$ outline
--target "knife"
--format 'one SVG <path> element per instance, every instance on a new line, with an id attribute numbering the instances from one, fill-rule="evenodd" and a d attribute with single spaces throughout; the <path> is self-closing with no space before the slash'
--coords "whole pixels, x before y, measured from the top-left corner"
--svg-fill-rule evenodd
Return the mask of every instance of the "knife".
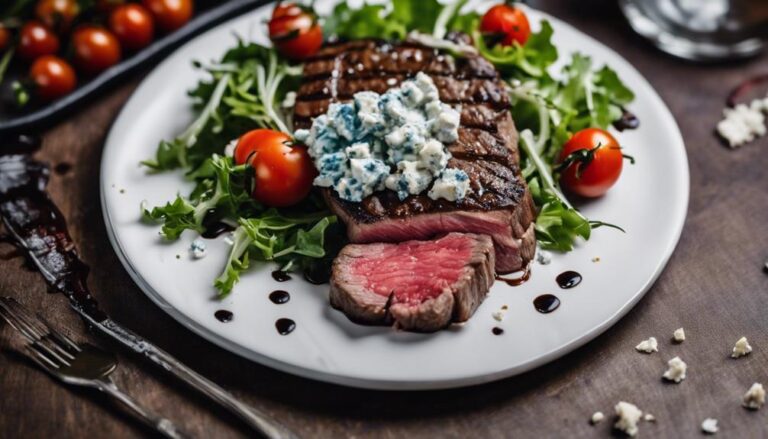
<path id="1" fill-rule="evenodd" d="M 239 417 L 254 429 L 271 439 L 295 439 L 294 434 L 264 413 L 238 400 L 219 386 L 207 379 L 149 341 L 111 319 L 99 307 L 87 286 L 88 266 L 80 259 L 62 214 L 45 191 L 50 173 L 47 165 L 22 154 L 0 155 L 0 215 L 6 230 L 18 248 L 22 249 L 39 270 L 50 286 L 68 297 L 72 308 L 81 316 L 88 326 L 116 341 L 193 387 Z"/>

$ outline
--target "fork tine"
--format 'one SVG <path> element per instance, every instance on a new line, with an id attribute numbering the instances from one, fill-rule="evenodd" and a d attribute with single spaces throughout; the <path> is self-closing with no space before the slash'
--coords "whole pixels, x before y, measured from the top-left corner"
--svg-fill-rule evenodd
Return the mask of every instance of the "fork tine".
<path id="1" fill-rule="evenodd" d="M 76 343 L 62 332 L 57 331 L 44 317 L 37 313 L 38 318 L 46 328 L 50 336 L 66 347 L 69 347 L 77 352 L 81 352 L 82 350 L 77 343 Z"/>
<path id="2" fill-rule="evenodd" d="M 40 338 L 44 337 L 47 332 L 44 324 L 34 317 L 29 310 L 17 301 L 11 298 L 5 298 L 4 301 L 10 310 L 16 314 L 20 320 L 24 321 Z"/>
<path id="3" fill-rule="evenodd" d="M 32 346 L 35 350 L 41 354 L 46 355 L 49 361 L 54 362 L 54 358 L 56 360 L 56 364 L 63 365 L 68 367 L 72 365 L 69 361 L 75 359 L 72 356 L 69 360 L 64 358 L 52 349 L 45 344 L 40 342 L 35 341 L 29 344 L 29 346 Z"/>
<path id="4" fill-rule="evenodd" d="M 54 369 L 58 369 L 61 367 L 59 365 L 52 361 L 46 356 L 42 354 L 37 350 L 32 347 L 32 345 L 27 345 L 26 348 L 31 359 L 36 362 L 39 366 L 45 370 L 50 372 L 52 367 Z"/>
<path id="5" fill-rule="evenodd" d="M 13 327 L 20 332 L 30 341 L 35 341 L 39 339 L 31 329 L 22 321 L 18 318 L 17 314 L 10 310 L 4 302 L 0 301 L 0 315 Z"/>

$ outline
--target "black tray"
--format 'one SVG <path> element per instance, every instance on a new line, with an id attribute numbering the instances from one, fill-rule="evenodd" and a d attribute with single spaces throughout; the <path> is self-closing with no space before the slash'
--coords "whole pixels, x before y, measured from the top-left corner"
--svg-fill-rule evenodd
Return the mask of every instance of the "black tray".
<path id="1" fill-rule="evenodd" d="M 10 83 L 14 75 L 23 74 L 23 71 L 10 72 L 3 82 L 3 102 L 0 102 L 0 139 L 9 135 L 38 130 L 45 125 L 49 125 L 75 110 L 79 106 L 143 67 L 147 67 L 194 37 L 211 28 L 234 17 L 271 2 L 271 0 L 230 0 L 201 2 L 205 7 L 205 2 L 212 5 L 197 12 L 191 21 L 178 30 L 156 40 L 150 45 L 78 87 L 74 92 L 52 103 L 34 105 L 32 101 L 29 108 L 18 109 L 11 102 Z"/>

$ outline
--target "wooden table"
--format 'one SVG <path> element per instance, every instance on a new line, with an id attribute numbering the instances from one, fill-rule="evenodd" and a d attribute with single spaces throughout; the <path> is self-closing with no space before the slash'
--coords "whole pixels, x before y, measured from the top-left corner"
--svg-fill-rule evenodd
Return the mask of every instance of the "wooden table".
<path id="1" fill-rule="evenodd" d="M 657 421 L 640 426 L 644 437 L 697 437 L 702 419 L 712 417 L 719 419 L 722 437 L 768 437 L 768 407 L 753 413 L 740 407 L 741 396 L 755 380 L 768 384 L 768 276 L 761 268 L 768 255 L 768 142 L 766 138 L 733 151 L 724 147 L 712 134 L 729 89 L 752 74 L 768 72 L 768 57 L 723 65 L 696 65 L 663 56 L 629 31 L 614 6 L 607 2 L 554 0 L 535 5 L 568 21 L 620 52 L 648 78 L 670 107 L 684 133 L 691 169 L 691 197 L 687 221 L 679 246 L 656 285 L 627 316 L 607 332 L 576 352 L 522 376 L 468 389 L 417 393 L 395 393 L 364 391 L 310 381 L 254 364 L 208 343 L 179 325 L 141 293 L 122 267 L 108 241 L 99 203 L 98 188 L 100 151 L 111 122 L 138 82 L 126 83 L 46 133 L 40 159 L 74 165 L 69 173 L 53 176 L 49 192 L 65 214 L 82 255 L 93 270 L 90 284 L 108 313 L 246 401 L 281 419 L 303 437 L 608 437 L 612 419 L 593 427 L 587 421 L 595 410 L 611 414 L 617 401 L 628 400 L 656 416 Z M 135 437 L 149 433 L 96 396 L 62 387 L 8 351 L 0 357 L 0 437 Z M 181 424 L 196 437 L 237 437 L 251 433 L 234 418 L 134 356 L 123 354 L 116 380 L 139 400 Z M 61 296 L 50 296 L 42 279 L 18 258 L 0 261 L 0 292 L 17 298 L 59 323 L 83 330 Z M 668 337 L 682 325 L 689 339 L 673 351 L 689 363 L 689 376 L 681 386 L 663 384 L 659 378 L 670 356 Z M 739 361 L 727 358 L 734 342 L 746 334 L 756 351 Z M 639 341 L 653 335 L 659 338 L 663 352 L 645 357 L 632 349 Z M 2 245 L 0 253 L 9 253 L 12 248 Z M 118 349 L 101 338 L 99 344 Z"/>

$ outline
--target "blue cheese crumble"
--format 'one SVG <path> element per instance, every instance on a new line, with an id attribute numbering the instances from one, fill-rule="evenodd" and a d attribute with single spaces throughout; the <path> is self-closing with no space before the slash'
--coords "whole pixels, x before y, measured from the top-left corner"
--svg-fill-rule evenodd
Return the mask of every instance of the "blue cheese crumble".
<path id="1" fill-rule="evenodd" d="M 424 73 L 418 73 L 414 79 L 406 81 L 383 94 L 367 91 L 356 93 L 353 102 L 331 104 L 327 113 L 316 118 L 310 130 L 297 130 L 294 135 L 297 141 L 306 144 L 319 174 L 314 181 L 315 186 L 333 188 L 343 200 L 357 202 L 377 191 L 388 189 L 396 192 L 400 200 L 427 191 L 430 198 L 454 201 L 464 198 L 469 190 L 469 177 L 464 171 L 446 167 L 451 156 L 445 145 L 457 141 L 460 121 L 460 111 L 440 101 L 438 91 L 432 79 Z"/>

